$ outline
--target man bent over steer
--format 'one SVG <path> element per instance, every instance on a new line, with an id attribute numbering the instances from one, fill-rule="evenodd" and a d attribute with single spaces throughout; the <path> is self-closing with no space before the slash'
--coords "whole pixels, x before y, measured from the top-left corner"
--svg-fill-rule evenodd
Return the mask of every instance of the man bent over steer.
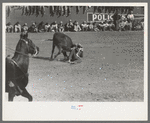
<path id="1" fill-rule="evenodd" d="M 69 55 L 69 61 L 68 62 L 72 64 L 76 63 L 74 62 L 75 60 L 77 64 L 78 63 L 82 62 L 81 57 L 83 57 L 83 48 L 81 44 L 75 44 L 73 48 L 71 48 L 71 51 Z"/>

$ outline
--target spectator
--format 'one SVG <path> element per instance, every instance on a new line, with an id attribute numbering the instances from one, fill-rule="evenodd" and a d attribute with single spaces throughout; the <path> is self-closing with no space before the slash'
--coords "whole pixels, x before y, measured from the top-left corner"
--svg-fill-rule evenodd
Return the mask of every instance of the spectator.
<path id="1" fill-rule="evenodd" d="M 87 31 L 88 27 L 88 26 L 85 20 L 81 25 L 82 31 Z"/>
<path id="2" fill-rule="evenodd" d="M 81 31 L 80 25 L 79 25 L 77 21 L 75 21 L 74 26 L 74 31 L 76 32 Z"/>
<path id="3" fill-rule="evenodd" d="M 91 20 L 88 26 L 88 30 L 90 31 L 94 31 L 94 29 L 92 21 Z"/>
<path id="4" fill-rule="evenodd" d="M 115 30 L 115 26 L 112 20 L 111 20 L 108 22 L 109 26 L 109 31 L 111 31 Z"/>
<path id="5" fill-rule="evenodd" d="M 20 35 L 20 38 L 25 38 L 25 37 L 28 37 L 28 26 L 27 26 L 27 23 L 24 24 L 21 29 L 21 35 Z M 26 36 L 25 35 L 26 35 Z M 25 36 L 25 37 L 24 36 Z"/>
<path id="6" fill-rule="evenodd" d="M 96 24 L 96 22 L 93 23 L 93 28 L 95 32 L 98 32 L 99 30 Z"/>
<path id="7" fill-rule="evenodd" d="M 46 23 L 44 28 L 45 32 L 50 32 L 50 24 L 48 23 Z"/>
<path id="8" fill-rule="evenodd" d="M 105 31 L 109 30 L 109 27 L 108 20 L 105 20 L 104 22 L 104 26 L 103 31 Z"/>
<path id="9" fill-rule="evenodd" d="M 104 22 L 102 20 L 98 25 L 98 27 L 100 31 L 104 31 Z"/>
<path id="10" fill-rule="evenodd" d="M 60 23 L 58 25 L 58 31 L 60 32 L 64 32 L 64 26 L 62 21 L 60 21 Z"/>
<path id="11" fill-rule="evenodd" d="M 124 20 L 121 20 L 119 24 L 119 31 L 125 31 L 125 24 Z"/>
<path id="12" fill-rule="evenodd" d="M 121 15 L 121 20 L 123 20 L 123 22 L 126 18 L 126 16 L 125 15 Z"/>
<path id="13" fill-rule="evenodd" d="M 28 27 L 26 22 L 22 27 L 21 30 L 21 32 L 28 32 Z"/>
<path id="14" fill-rule="evenodd" d="M 73 25 L 72 20 L 68 20 L 70 21 L 66 24 L 66 31 L 73 31 Z"/>
<path id="15" fill-rule="evenodd" d="M 14 26 L 14 32 L 16 33 L 21 32 L 21 26 L 19 22 L 17 22 Z"/>
<path id="16" fill-rule="evenodd" d="M 13 32 L 13 24 L 12 26 L 10 22 L 6 24 L 6 32 L 11 33 Z"/>
<path id="17" fill-rule="evenodd" d="M 122 18 L 119 24 L 119 31 L 131 30 L 130 29 L 130 23 L 128 23 L 127 18 Z"/>
<path id="18" fill-rule="evenodd" d="M 53 32 L 57 32 L 58 30 L 58 25 L 56 21 L 54 21 L 51 25 L 51 31 Z"/>
<path id="19" fill-rule="evenodd" d="M 134 23 L 134 30 L 137 30 L 135 31 L 139 30 L 143 30 L 143 28 L 141 22 L 142 21 L 137 21 L 135 25 Z"/>
<path id="20" fill-rule="evenodd" d="M 142 19 L 140 23 L 141 23 L 142 29 L 143 31 L 144 29 L 144 19 Z"/>
<path id="21" fill-rule="evenodd" d="M 134 17 L 132 9 L 127 15 L 127 20 L 129 24 L 130 30 L 134 29 L 133 28 L 132 24 L 133 26 Z"/>
<path id="22" fill-rule="evenodd" d="M 32 24 L 29 29 L 29 31 L 33 33 L 36 32 L 37 34 L 38 30 L 36 26 L 36 23 L 32 23 Z"/>
<path id="23" fill-rule="evenodd" d="M 125 18 L 124 21 L 125 26 L 125 30 L 128 30 L 129 28 L 127 18 Z"/>
<path id="24" fill-rule="evenodd" d="M 39 22 L 38 28 L 38 32 L 44 32 L 45 28 L 43 20 L 40 24 Z"/>
<path id="25" fill-rule="evenodd" d="M 103 21 L 101 21 L 98 26 L 99 26 L 99 30 L 102 31 L 106 31 L 110 29 L 109 21 L 107 20 Z"/>
<path id="26" fill-rule="evenodd" d="M 115 29 L 117 32 L 119 29 L 119 21 L 121 17 L 120 16 L 118 13 L 118 11 L 117 9 L 115 13 L 112 17 L 114 21 Z"/>

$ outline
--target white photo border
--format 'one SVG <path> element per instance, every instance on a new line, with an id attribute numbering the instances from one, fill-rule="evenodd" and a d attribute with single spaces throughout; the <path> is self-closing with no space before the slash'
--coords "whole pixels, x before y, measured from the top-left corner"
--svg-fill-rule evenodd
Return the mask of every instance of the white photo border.
<path id="1" fill-rule="evenodd" d="M 2 42 L 2 75 L 2 108 L 3 108 L 2 113 L 2 117 L 3 121 L 61 121 L 67 121 L 96 121 L 100 120 L 105 121 L 119 120 L 130 121 L 128 120 L 137 121 L 144 121 L 148 120 L 148 4 L 146 3 L 134 3 L 136 2 L 130 3 L 131 2 L 127 3 L 3 3 L 2 6 L 2 34 L 3 32 L 2 37 L 3 37 Z M 30 102 L 12 102 L 14 103 L 6 102 L 4 101 L 5 87 L 5 44 L 6 39 L 5 30 L 6 21 L 5 12 L 5 6 L 7 6 L 8 5 L 61 5 L 70 5 L 74 6 L 79 5 L 88 5 L 92 6 L 96 5 L 107 6 L 144 6 L 144 101 L 142 102 Z M 84 107 L 80 110 L 71 110 L 71 105 L 83 105 Z"/>

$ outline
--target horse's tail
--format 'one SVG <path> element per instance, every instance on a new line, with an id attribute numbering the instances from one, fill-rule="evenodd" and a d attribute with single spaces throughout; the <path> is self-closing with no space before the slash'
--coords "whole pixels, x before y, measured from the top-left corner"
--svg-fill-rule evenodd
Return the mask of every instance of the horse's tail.
<path id="1" fill-rule="evenodd" d="M 46 40 L 42 40 L 45 41 L 53 41 L 53 39 L 44 39 Z"/>

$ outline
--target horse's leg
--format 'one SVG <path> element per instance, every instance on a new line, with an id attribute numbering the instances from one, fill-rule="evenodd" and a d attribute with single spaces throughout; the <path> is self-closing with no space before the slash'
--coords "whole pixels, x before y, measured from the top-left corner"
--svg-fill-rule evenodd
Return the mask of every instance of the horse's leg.
<path id="1" fill-rule="evenodd" d="M 15 95 L 10 93 L 8 94 L 9 98 L 8 96 L 8 101 L 13 101 L 13 99 Z"/>
<path id="2" fill-rule="evenodd" d="M 62 50 L 62 52 L 64 56 L 64 60 L 68 60 L 69 56 L 68 58 L 66 51 Z"/>
<path id="3" fill-rule="evenodd" d="M 10 87 L 9 88 L 8 97 L 8 101 L 13 101 L 14 96 L 15 98 L 15 93 L 14 88 Z"/>
<path id="4" fill-rule="evenodd" d="M 59 51 L 58 52 L 54 57 L 55 59 L 60 53 L 61 55 L 62 50 L 61 52 L 61 47 L 59 46 L 57 46 Z"/>
<path id="5" fill-rule="evenodd" d="M 53 55 L 55 47 L 54 42 L 53 44 L 51 57 L 51 61 L 53 59 Z"/>
<path id="6" fill-rule="evenodd" d="M 30 95 L 26 89 L 23 89 L 23 93 L 21 95 L 24 97 L 28 98 L 29 101 L 32 101 L 33 99 L 31 95 Z"/>

